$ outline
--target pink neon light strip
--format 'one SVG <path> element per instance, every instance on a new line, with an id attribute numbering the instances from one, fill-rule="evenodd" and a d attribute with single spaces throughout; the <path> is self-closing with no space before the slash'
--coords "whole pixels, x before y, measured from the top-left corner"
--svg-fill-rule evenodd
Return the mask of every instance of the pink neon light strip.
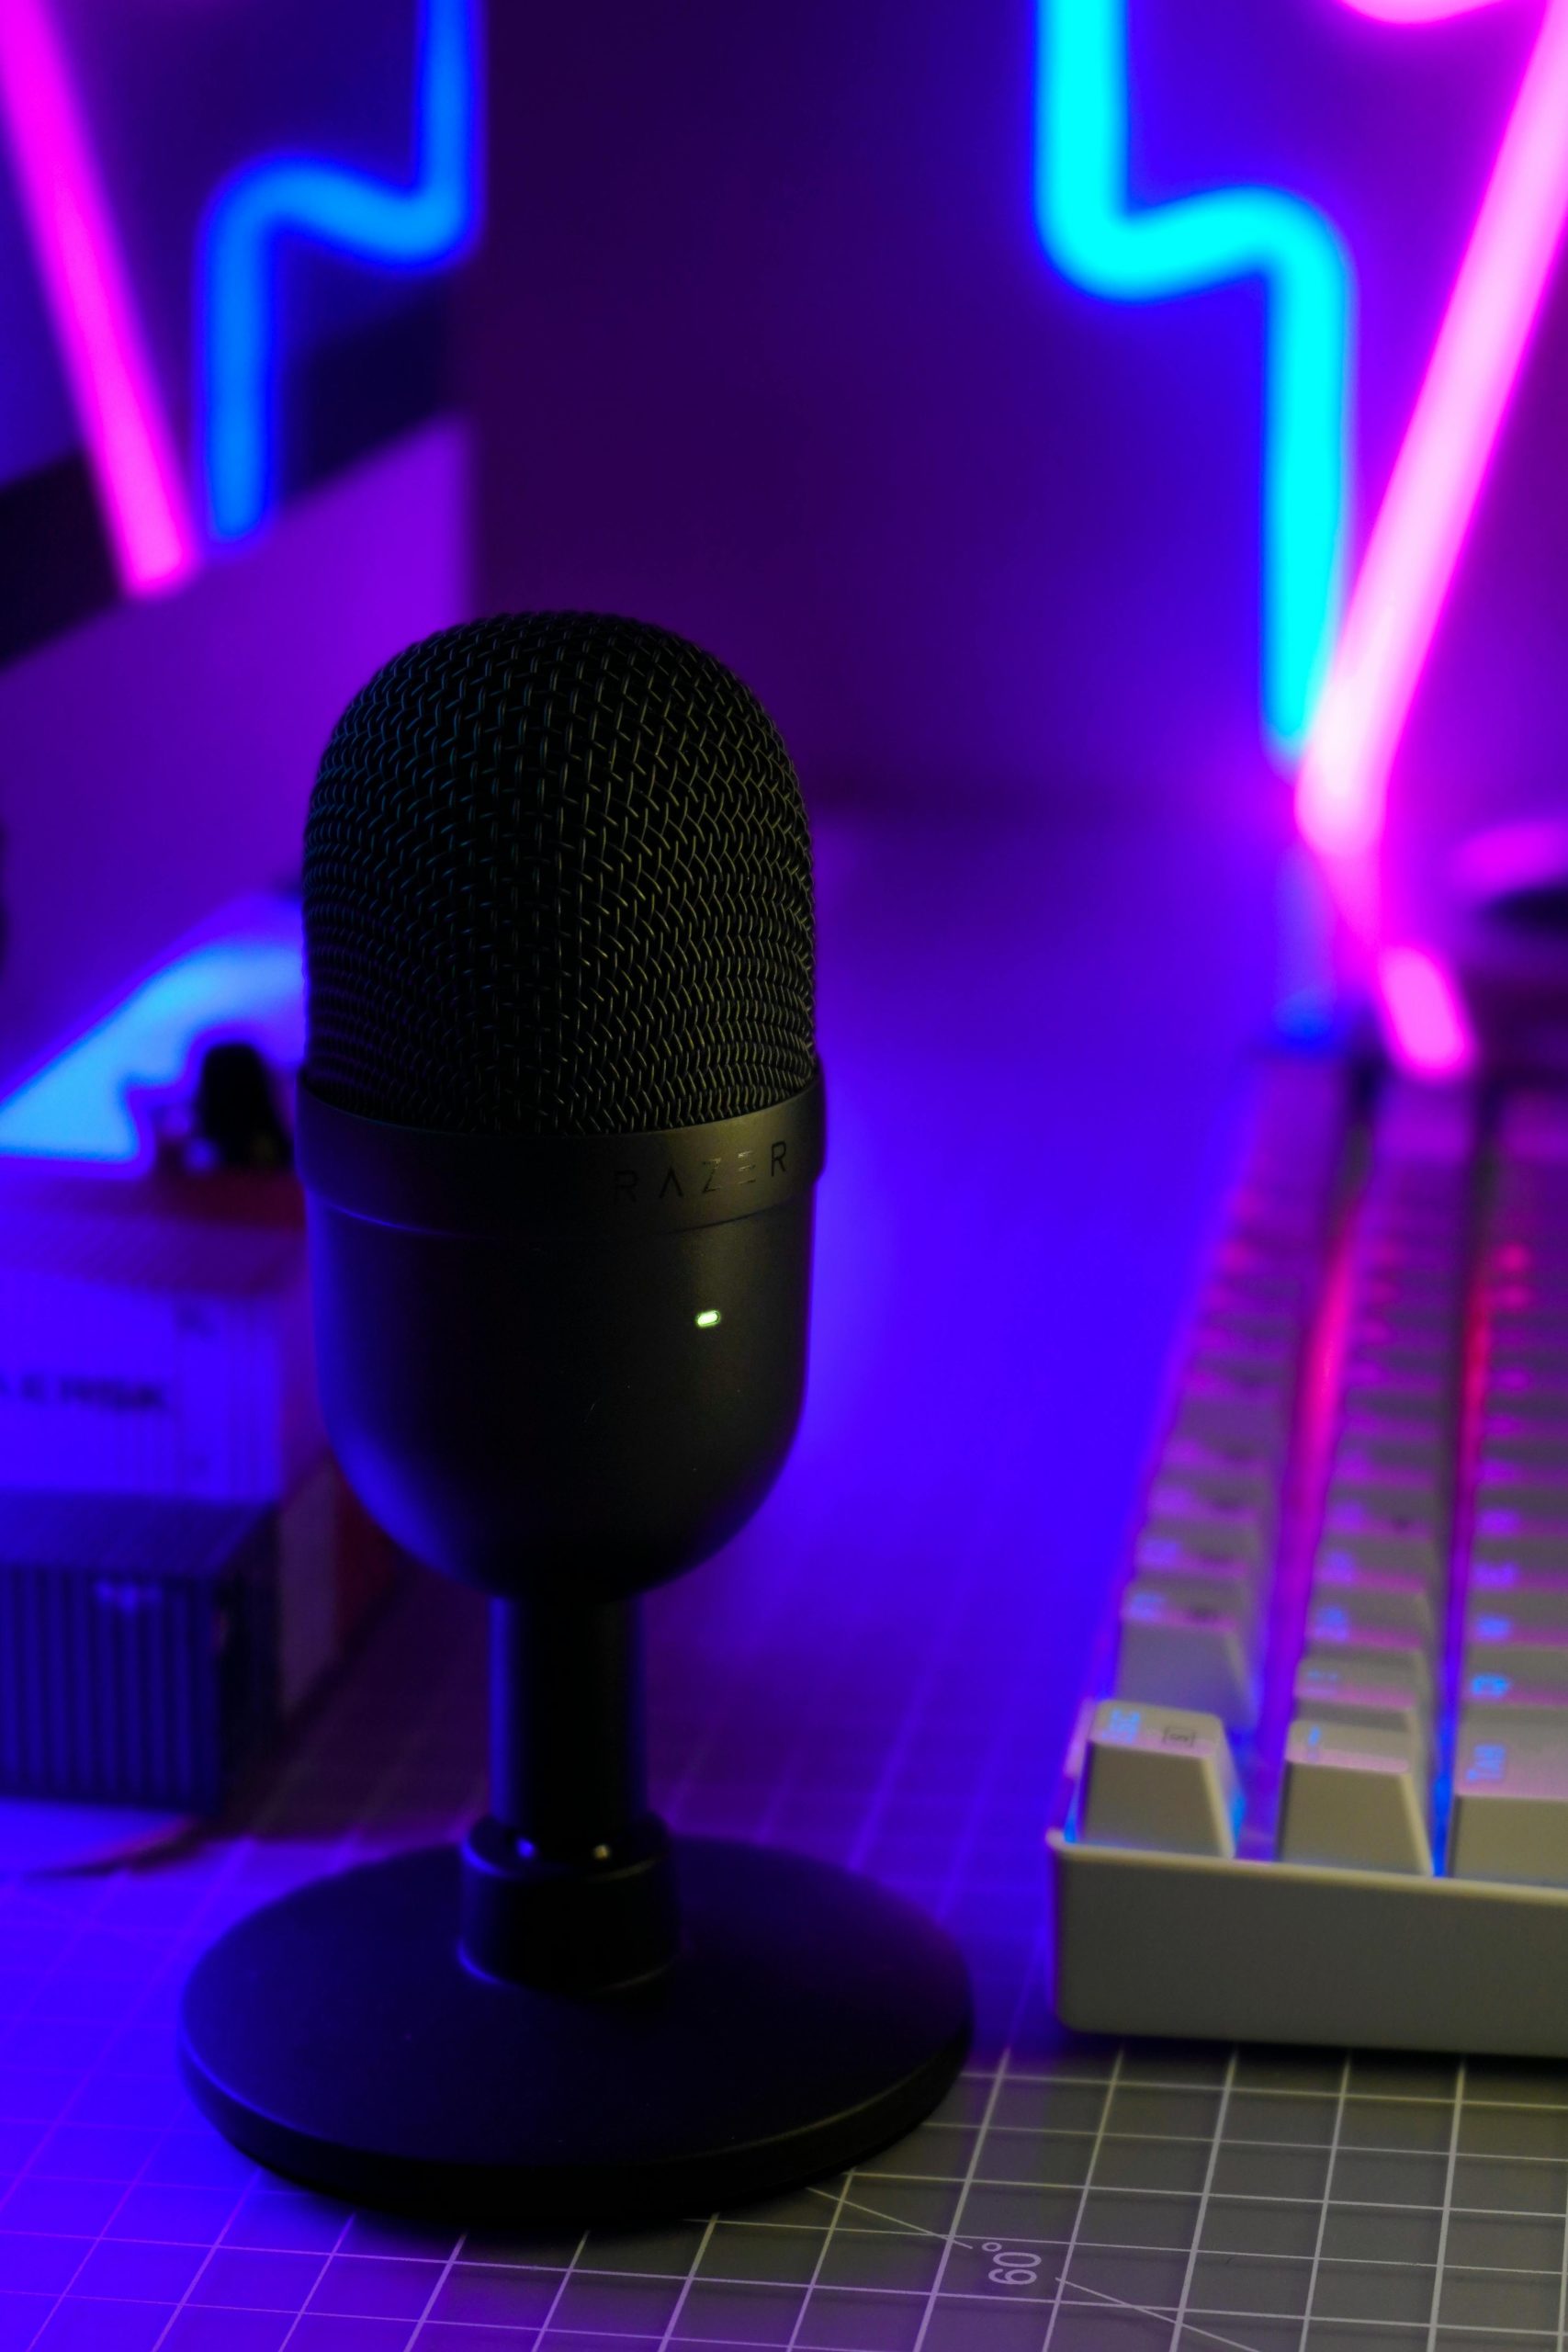
<path id="1" fill-rule="evenodd" d="M 0 108 L 42 279 L 85 441 L 96 476 L 109 533 L 125 587 L 135 594 L 172 587 L 197 566 L 199 548 L 169 430 L 140 330 L 131 293 L 62 48 L 43 0 L 0 0 Z"/>
<path id="2" fill-rule="evenodd" d="M 1436 957 L 1415 946 L 1385 946 L 1378 955 L 1376 967 L 1377 991 L 1393 1058 L 1407 1071 L 1429 1079 L 1456 1078 L 1474 1068 L 1476 1046 L 1464 1009 L 1450 978 Z"/>
<path id="3" fill-rule="evenodd" d="M 1382 830 L 1389 776 L 1568 217 L 1568 0 L 1551 0 L 1361 570 L 1309 742 L 1298 788 L 1297 819 L 1306 839 L 1329 854 L 1355 854 L 1375 844 Z M 1450 0 L 1351 0 L 1366 13 L 1420 22 L 1457 11 Z"/>

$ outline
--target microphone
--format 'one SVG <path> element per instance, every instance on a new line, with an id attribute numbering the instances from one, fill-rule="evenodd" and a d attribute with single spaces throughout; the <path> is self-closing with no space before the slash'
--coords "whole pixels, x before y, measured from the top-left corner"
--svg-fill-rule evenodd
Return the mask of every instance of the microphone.
<path id="1" fill-rule="evenodd" d="M 643 2219 L 759 2194 L 843 2167 L 913 2126 L 950 2086 L 969 2042 L 967 1979 L 949 1939 L 908 1905 L 851 1874 L 777 1850 L 670 1836 L 645 1795 L 637 1595 L 711 1555 L 752 1516 L 785 1462 L 805 1393 L 815 1185 L 824 1161 L 823 1086 L 815 1046 L 811 845 L 799 786 L 780 737 L 753 695 L 716 660 L 661 628 L 589 614 L 509 616 L 444 631 L 391 661 L 349 705 L 323 755 L 305 831 L 307 1048 L 298 1114 L 323 1412 L 346 1476 L 387 1530 L 427 1563 L 492 1598 L 491 1809 L 464 1840 L 326 1878 L 241 1922 L 197 1963 L 181 2007 L 181 2060 L 196 2101 L 248 2154 L 316 2187 L 367 2203 L 571 2222 Z"/>
<path id="2" fill-rule="evenodd" d="M 719 664 L 665 632 L 592 616 L 539 615 L 446 632 L 392 662 L 351 705 L 329 744 L 310 806 L 304 859 L 309 1036 L 297 1147 L 308 1192 L 322 1399 L 348 1476 L 390 1532 L 428 1563 L 498 1595 L 549 1575 L 583 1600 L 641 1589 L 705 1558 L 750 1517 L 784 1463 L 804 1396 L 814 1185 L 823 1157 L 822 1089 L 814 1044 L 811 851 L 801 793 L 782 742 L 758 703 Z"/>

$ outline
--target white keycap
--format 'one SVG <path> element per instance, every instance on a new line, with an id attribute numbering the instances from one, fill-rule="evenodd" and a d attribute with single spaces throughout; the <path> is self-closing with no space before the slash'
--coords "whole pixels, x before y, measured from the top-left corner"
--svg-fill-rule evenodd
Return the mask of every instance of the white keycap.
<path id="1" fill-rule="evenodd" d="M 1454 1877 L 1568 1887 L 1568 1721 L 1554 1723 L 1538 1717 L 1503 1733 L 1491 1723 L 1462 1722 L 1456 1758 L 1450 1820 L 1450 1871 Z"/>
<path id="2" fill-rule="evenodd" d="M 1193 1344 L 1201 1350 L 1213 1342 L 1224 1346 L 1236 1344 L 1294 1354 L 1301 1338 L 1299 1317 L 1286 1309 L 1249 1304 L 1214 1289 L 1201 1297 L 1193 1326 Z"/>
<path id="3" fill-rule="evenodd" d="M 1245 1487 L 1213 1479 L 1206 1482 L 1161 1478 L 1151 1487 L 1144 1516 L 1144 1533 L 1156 1540 L 1176 1540 L 1202 1553 L 1243 1561 L 1260 1568 L 1272 1553 L 1273 1512 L 1257 1508 Z"/>
<path id="4" fill-rule="evenodd" d="M 1404 1380 L 1351 1377 L 1344 1383 L 1339 1404 L 1340 1425 L 1348 1430 L 1369 1425 L 1394 1424 L 1447 1431 L 1453 1407 L 1446 1385 Z"/>
<path id="5" fill-rule="evenodd" d="M 1568 1467 L 1555 1479 L 1549 1470 L 1484 1456 L 1478 1462 L 1475 1498 L 1478 1514 L 1504 1509 L 1532 1517 L 1568 1521 Z"/>
<path id="6" fill-rule="evenodd" d="M 1494 1366 L 1487 1383 L 1487 1404 L 1528 1420 L 1546 1422 L 1562 1421 L 1568 1413 L 1568 1385 L 1523 1367 Z"/>
<path id="7" fill-rule="evenodd" d="M 1216 1569 L 1196 1572 L 1175 1562 L 1166 1566 L 1157 1561 L 1137 1566 L 1136 1580 L 1138 1587 L 1157 1595 L 1168 1608 L 1209 1620 L 1234 1619 L 1243 1629 L 1249 1650 L 1256 1647 L 1260 1601 L 1247 1565 L 1229 1561 Z"/>
<path id="8" fill-rule="evenodd" d="M 1334 1642 L 1309 1646 L 1303 1655 L 1298 1670 L 1313 1668 L 1326 1676 L 1337 1675 L 1355 1683 L 1409 1693 L 1430 1722 L 1433 1696 L 1433 1684 L 1428 1656 L 1421 1647 L 1382 1646 L 1359 1642 Z M 1298 1713 L 1311 1713 L 1310 1709 L 1301 1708 Z"/>
<path id="9" fill-rule="evenodd" d="M 1466 1626 L 1487 1615 L 1503 1614 L 1518 1626 L 1542 1630 L 1568 1632 L 1568 1577 L 1535 1572 L 1526 1566 L 1482 1560 L 1472 1565 L 1466 1588 Z"/>
<path id="10" fill-rule="evenodd" d="M 1432 1644 L 1408 1629 L 1382 1624 L 1344 1594 L 1332 1596 L 1314 1595 L 1309 1602 L 1306 1647 L 1317 1651 L 1353 1652 L 1362 1663 L 1393 1670 L 1410 1678 L 1428 1706 L 1433 1694 Z M 1402 1657 L 1409 1663 L 1396 1668 L 1393 1662 Z"/>
<path id="11" fill-rule="evenodd" d="M 1516 1333 L 1508 1333 L 1495 1340 L 1487 1350 L 1486 1371 L 1490 1377 L 1532 1376 L 1568 1386 L 1568 1348 L 1562 1346 L 1561 1330 L 1553 1334 L 1531 1334 L 1522 1338 Z"/>
<path id="12" fill-rule="evenodd" d="M 1281 1861 L 1429 1875 L 1432 1871 L 1423 1755 L 1404 1731 L 1337 1724 L 1303 1716 L 1292 1724 L 1287 1743 L 1279 1846 Z"/>
<path id="13" fill-rule="evenodd" d="M 1540 1568 L 1568 1573 L 1568 1521 L 1488 1503 L 1476 1509 L 1471 1548 L 1472 1560 L 1502 1563 L 1528 1563 Z"/>
<path id="14" fill-rule="evenodd" d="M 1430 1581 L 1442 1581 L 1447 1566 L 1446 1530 L 1435 1509 L 1429 1515 L 1373 1504 L 1330 1491 L 1325 1506 L 1319 1556 L 1338 1551 L 1351 1563 L 1365 1567 L 1416 1570 Z"/>
<path id="15" fill-rule="evenodd" d="M 1568 1416 L 1551 1419 L 1518 1415 L 1510 1406 L 1487 1400 L 1483 1403 L 1479 1426 L 1479 1449 L 1483 1458 L 1504 1459 L 1517 1464 L 1540 1465 L 1549 1470 L 1560 1467 L 1568 1455 Z"/>
<path id="16" fill-rule="evenodd" d="M 1407 1633 L 1427 1645 L 1434 1642 L 1438 1629 L 1438 1613 L 1430 1583 L 1421 1575 L 1361 1567 L 1337 1548 L 1320 1555 L 1313 1573 L 1312 1596 L 1314 1610 L 1345 1604 L 1355 1611 L 1357 1623 L 1371 1628 Z"/>
<path id="17" fill-rule="evenodd" d="M 1276 1255 L 1256 1242 L 1236 1234 L 1223 1240 L 1215 1254 L 1213 1271 L 1203 1291 L 1202 1305 L 1216 1303 L 1294 1315 L 1301 1321 L 1313 1291 L 1310 1272 L 1301 1265 L 1281 1263 Z"/>
<path id="18" fill-rule="evenodd" d="M 1135 1580 L 1128 1586 L 1122 1601 L 1116 1680 L 1117 1697 L 1213 1714 L 1232 1729 L 1252 1729 L 1257 1723 L 1258 1704 L 1251 1624 L 1243 1614 L 1213 1606 L 1182 1607 L 1167 1597 L 1152 1581 Z"/>
<path id="19" fill-rule="evenodd" d="M 1201 1526 L 1177 1513 L 1150 1510 L 1140 1527 L 1134 1544 L 1134 1559 L 1168 1568 L 1183 1567 L 1194 1573 L 1214 1572 L 1240 1577 L 1255 1585 L 1262 1582 L 1262 1564 L 1267 1556 L 1255 1515 L 1248 1513 L 1231 1519 L 1217 1515 L 1211 1524 Z"/>
<path id="20" fill-rule="evenodd" d="M 1373 1480 L 1391 1478 L 1418 1483 L 1425 1490 L 1446 1494 L 1450 1453 L 1441 1432 L 1405 1425 L 1392 1430 L 1340 1431 L 1336 1441 L 1332 1475 L 1334 1479 Z"/>
<path id="21" fill-rule="evenodd" d="M 1478 1728 L 1487 1725 L 1505 1728 L 1540 1715 L 1568 1722 L 1568 1688 L 1536 1682 L 1521 1681 L 1511 1675 L 1495 1670 L 1475 1670 L 1461 1676 L 1460 1693 L 1461 1719 Z"/>
<path id="22" fill-rule="evenodd" d="M 1503 1678 L 1525 1687 L 1559 1690 L 1568 1695 L 1568 1638 L 1552 1627 L 1529 1627 L 1510 1613 L 1488 1611 L 1467 1615 L 1462 1669 L 1466 1679 L 1478 1675 Z"/>
<path id="23" fill-rule="evenodd" d="M 1435 1482 L 1444 1474 L 1452 1452 L 1447 1426 L 1393 1418 L 1376 1410 L 1364 1400 L 1353 1400 L 1353 1408 L 1342 1398 L 1338 1419 L 1336 1467 L 1354 1458 L 1385 1466 L 1398 1464 L 1417 1471 Z"/>
<path id="24" fill-rule="evenodd" d="M 1245 1491 L 1257 1510 L 1271 1514 L 1277 1511 L 1280 1476 L 1279 1457 L 1274 1448 L 1243 1440 L 1206 1439 L 1174 1431 L 1161 1451 L 1156 1473 L 1156 1482 L 1168 1479 L 1195 1482 L 1211 1478 L 1224 1480 L 1228 1491 Z"/>
<path id="25" fill-rule="evenodd" d="M 1430 1756 L 1430 1724 L 1427 1709 L 1413 1684 L 1337 1659 L 1325 1661 L 1315 1654 L 1303 1658 L 1297 1669 L 1293 1689 L 1293 1714 L 1329 1724 L 1397 1731 L 1408 1736 L 1424 1761 Z"/>
<path id="26" fill-rule="evenodd" d="M 1096 1711 L 1087 1744 L 1079 1834 L 1085 1843 L 1227 1858 L 1234 1856 L 1239 1789 L 1224 1727 L 1213 1713 L 1113 1701 L 1101 1703 Z"/>
<path id="27" fill-rule="evenodd" d="M 1207 1438 L 1235 1438 L 1248 1440 L 1282 1453 L 1289 1434 L 1289 1406 L 1287 1397 L 1276 1387 L 1239 1379 L 1230 1374 L 1193 1367 L 1185 1373 L 1179 1385 L 1173 1417 L 1175 1428 L 1182 1433 Z"/>

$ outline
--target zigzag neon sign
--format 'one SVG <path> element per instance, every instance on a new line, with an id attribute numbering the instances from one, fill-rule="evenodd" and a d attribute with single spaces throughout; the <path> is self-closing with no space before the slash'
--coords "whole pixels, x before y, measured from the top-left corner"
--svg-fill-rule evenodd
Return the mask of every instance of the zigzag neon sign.
<path id="1" fill-rule="evenodd" d="M 1321 851 L 1341 856 L 1365 853 L 1381 836 L 1391 772 L 1568 220 L 1568 0 L 1551 0 L 1514 108 L 1391 481 L 1373 527 L 1299 782 L 1296 814 L 1303 834 Z M 1348 0 L 1362 13 L 1393 23 L 1428 23 L 1493 4 L 1493 0 Z"/>
<path id="2" fill-rule="evenodd" d="M 214 536 L 233 539 L 264 521 L 275 494 L 276 418 L 276 256 L 280 239 L 293 233 L 389 267 L 422 268 L 456 257 L 473 236 L 479 210 L 477 0 L 421 0 L 416 107 L 416 168 L 412 183 L 400 187 L 315 159 L 278 158 L 249 166 L 219 192 L 205 226 L 200 264 L 202 364 L 201 462 Z M 83 113 L 47 0 L 0 0 L 0 111 L 45 295 L 124 588 L 132 595 L 163 592 L 187 577 L 202 560 L 201 543 Z"/>
<path id="3" fill-rule="evenodd" d="M 1039 0 L 1034 209 L 1044 247 L 1065 274 L 1091 291 L 1122 299 L 1157 300 L 1260 273 L 1272 288 L 1265 486 L 1265 716 L 1280 745 L 1304 751 L 1296 804 L 1302 831 L 1315 846 L 1339 856 L 1367 852 L 1381 835 L 1389 775 L 1568 218 L 1568 0 L 1551 0 L 1340 633 L 1339 575 L 1348 503 L 1351 268 L 1335 231 L 1309 207 L 1272 190 L 1225 191 L 1143 214 L 1127 209 L 1125 0 Z M 1392 24 L 1431 24 L 1494 0 L 1345 0 L 1361 13 Z"/>
<path id="4" fill-rule="evenodd" d="M 1113 299 L 1154 301 L 1260 274 L 1270 288 L 1270 339 L 1266 388 L 1264 712 L 1271 734 L 1287 750 L 1303 743 L 1332 654 L 1341 607 L 1348 419 L 1348 355 L 1354 278 L 1335 231 L 1308 206 L 1271 190 L 1247 189 L 1206 195 L 1143 213 L 1128 209 L 1127 0 L 1041 0 L 1034 188 L 1037 222 L 1047 250 L 1066 276 L 1089 291 Z"/>
<path id="5" fill-rule="evenodd" d="M 277 439 L 275 271 L 277 243 L 290 232 L 392 268 L 420 268 L 455 258 L 474 234 L 478 209 L 476 0 L 423 0 L 417 84 L 417 165 L 413 182 L 403 187 L 317 160 L 283 158 L 249 167 L 220 190 L 207 221 L 201 268 L 206 475 L 211 526 L 222 539 L 242 537 L 257 527 L 272 503 Z"/>

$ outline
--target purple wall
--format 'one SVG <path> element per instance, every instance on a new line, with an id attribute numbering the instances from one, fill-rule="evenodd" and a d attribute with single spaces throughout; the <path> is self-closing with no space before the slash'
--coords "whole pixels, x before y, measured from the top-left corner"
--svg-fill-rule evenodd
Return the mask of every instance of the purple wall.
<path id="1" fill-rule="evenodd" d="M 1028 198 L 1032 8 L 1026 0 L 793 0 L 787 8 L 584 0 L 570 10 L 493 9 L 491 238 L 469 302 L 469 358 L 481 429 L 480 579 L 487 604 L 598 604 L 670 621 L 728 656 L 772 703 L 816 793 L 875 797 L 1181 796 L 1199 803 L 1279 793 L 1257 729 L 1258 293 L 1247 288 L 1142 311 L 1104 307 L 1060 285 L 1036 246 Z M 1255 177 L 1292 187 L 1334 211 L 1355 246 L 1363 281 L 1365 514 L 1400 436 L 1538 15 L 1523 7 L 1424 30 L 1373 26 L 1328 0 L 1131 0 L 1140 96 L 1137 187 L 1148 200 Z M 1406 763 L 1434 823 L 1567 789 L 1560 779 L 1568 684 L 1555 652 L 1568 625 L 1568 495 L 1557 423 L 1568 374 L 1568 300 L 1558 300 L 1483 518 Z"/>
<path id="2" fill-rule="evenodd" d="M 9 937 L 0 979 L 0 1074 L 13 1074 L 51 1046 L 176 937 L 230 898 L 291 879 L 298 872 L 304 808 L 321 748 L 342 705 L 379 662 L 407 641 L 468 610 L 465 435 L 448 423 L 429 428 L 288 511 L 263 545 L 209 569 L 174 598 L 122 607 L 0 675 L 0 805 Z"/>

